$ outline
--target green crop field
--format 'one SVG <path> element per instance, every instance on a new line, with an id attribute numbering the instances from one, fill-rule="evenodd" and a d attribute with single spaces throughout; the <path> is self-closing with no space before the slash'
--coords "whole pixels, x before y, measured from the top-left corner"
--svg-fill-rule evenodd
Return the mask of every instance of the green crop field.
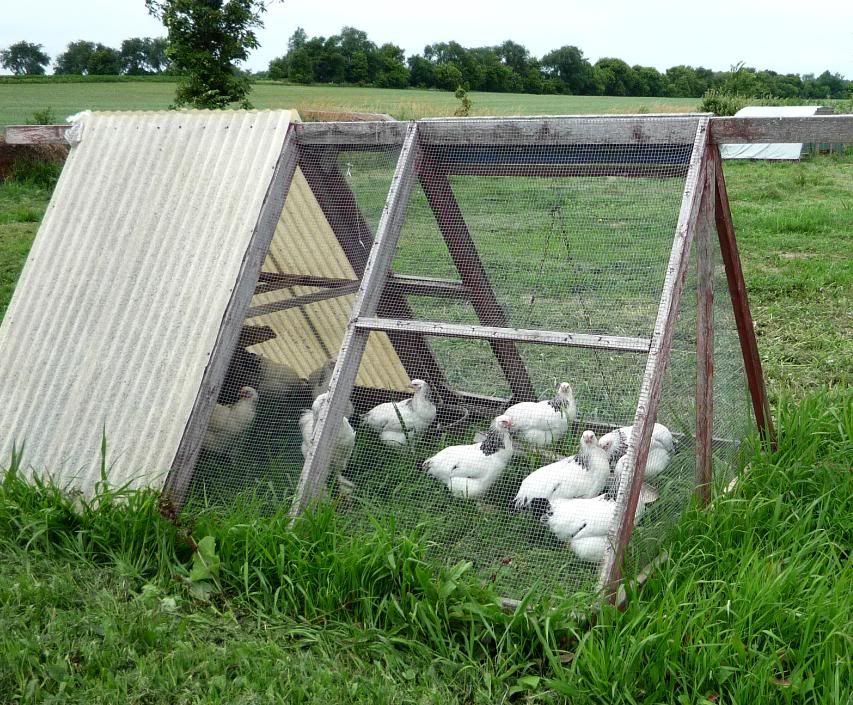
<path id="1" fill-rule="evenodd" d="M 346 516 L 324 508 L 290 530 L 286 512 L 260 517 L 251 500 L 205 509 L 175 525 L 160 517 L 156 497 L 143 493 L 126 498 L 108 493 L 81 512 L 55 489 L 28 486 L 10 472 L 0 487 L 0 703 L 527 703 L 849 703 L 853 685 L 853 631 L 849 596 L 853 591 L 850 548 L 853 543 L 853 401 L 849 389 L 853 357 L 853 155 L 810 158 L 799 163 L 727 163 L 725 168 L 759 343 L 780 436 L 778 452 L 755 454 L 738 488 L 706 511 L 689 511 L 666 544 L 671 559 L 655 572 L 623 612 L 606 608 L 593 626 L 578 623 L 575 599 L 529 602 L 509 614 L 501 609 L 494 583 L 482 580 L 467 563 L 438 568 L 430 562 L 430 534 L 385 517 L 353 534 Z M 507 302 L 531 300 L 531 286 L 545 299 L 561 273 L 542 266 L 550 229 L 561 229 L 546 214 L 577 203 L 588 216 L 584 233 L 605 237 L 609 231 L 636 234 L 637 222 L 614 216 L 614 194 L 587 189 L 581 179 L 562 190 L 555 182 L 535 190 L 523 180 L 454 184 L 476 237 L 500 217 L 510 224 L 521 219 L 493 204 L 524 202 L 537 217 L 521 231 L 528 248 L 517 248 L 509 237 L 484 256 L 493 277 L 509 271 L 498 290 Z M 4 311 L 51 193 L 43 172 L 21 173 L 0 186 L 0 312 Z M 432 242 L 416 213 L 397 256 L 398 270 L 450 276 L 445 259 L 418 257 Z M 510 311 L 522 325 L 573 325 L 549 310 L 526 306 Z M 594 285 L 608 257 L 577 260 L 571 274 L 587 288 Z M 643 217 L 654 225 L 673 204 L 660 198 Z M 436 500 L 417 487 L 405 507 Z M 536 549 L 527 556 L 531 575 L 543 567 Z M 347 109 L 393 110 L 348 99 Z M 578 112 L 535 108 L 525 112 Z"/>
<path id="2" fill-rule="evenodd" d="M 162 81 L 127 81 L 129 82 L 29 83 L 0 82 L 0 126 L 26 123 L 36 111 L 51 109 L 59 120 L 81 110 L 140 110 L 166 109 L 173 99 L 176 84 Z M 452 92 L 439 91 L 285 85 L 272 82 L 258 82 L 251 95 L 251 100 L 256 108 L 287 108 L 301 110 L 361 111 L 387 113 L 399 119 L 452 115 L 459 103 Z M 549 96 L 475 92 L 470 94 L 474 115 L 509 115 L 625 113 L 646 112 L 687 112 L 696 109 L 699 100 L 690 98 L 625 98 L 570 96 Z"/>

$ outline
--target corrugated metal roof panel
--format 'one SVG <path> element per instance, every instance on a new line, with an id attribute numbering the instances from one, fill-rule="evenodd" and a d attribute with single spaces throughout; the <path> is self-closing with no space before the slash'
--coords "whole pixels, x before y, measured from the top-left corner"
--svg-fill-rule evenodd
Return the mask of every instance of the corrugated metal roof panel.
<path id="1" fill-rule="evenodd" d="M 297 169 L 263 269 L 268 272 L 308 275 L 337 279 L 358 279 L 301 171 Z M 268 325 L 278 337 L 252 347 L 251 350 L 291 367 L 301 376 L 306 377 L 337 355 L 355 296 L 351 294 L 252 318 L 251 325 Z M 370 335 L 356 383 L 362 386 L 408 392 L 409 378 L 390 341 L 384 333 Z M 298 286 L 255 295 L 252 306 L 287 300 L 316 291 L 316 287 Z"/>
<path id="2" fill-rule="evenodd" d="M 178 447 L 277 161 L 292 114 L 288 111 L 93 113 L 82 118 L 82 142 L 71 151 L 0 329 L 0 453 L 4 466 L 14 444 L 24 448 L 24 468 L 51 474 L 59 486 L 71 486 L 90 494 L 101 473 L 100 441 L 105 432 L 110 482 L 117 485 L 161 487 Z"/>

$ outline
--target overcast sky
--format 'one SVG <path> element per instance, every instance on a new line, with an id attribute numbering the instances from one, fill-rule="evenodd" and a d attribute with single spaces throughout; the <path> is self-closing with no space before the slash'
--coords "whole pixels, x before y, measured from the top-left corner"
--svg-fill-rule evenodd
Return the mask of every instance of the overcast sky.
<path id="1" fill-rule="evenodd" d="M 455 40 L 466 46 L 493 45 L 510 38 L 526 46 L 536 57 L 568 43 L 579 47 L 592 62 L 606 55 L 664 70 L 680 63 L 724 71 L 737 62 L 782 73 L 819 73 L 827 69 L 853 79 L 853 0 L 712 0 L 708 2 L 651 0 L 633 2 L 550 0 L 492 0 L 488 2 L 464 0 L 424 0 L 414 3 L 328 0 L 308 2 L 287 1 L 273 5 L 265 16 L 266 27 L 260 33 L 261 48 L 252 55 L 247 66 L 253 70 L 265 69 L 271 59 L 285 53 L 287 39 L 299 25 L 311 36 L 336 34 L 344 24 L 364 30 L 376 44 L 392 42 L 403 47 L 407 54 L 420 53 L 427 43 Z M 22 39 L 41 44 L 53 59 L 71 40 L 86 39 L 117 47 L 125 37 L 163 35 L 162 25 L 147 15 L 143 0 L 6 0 L 0 18 L 0 48 Z"/>

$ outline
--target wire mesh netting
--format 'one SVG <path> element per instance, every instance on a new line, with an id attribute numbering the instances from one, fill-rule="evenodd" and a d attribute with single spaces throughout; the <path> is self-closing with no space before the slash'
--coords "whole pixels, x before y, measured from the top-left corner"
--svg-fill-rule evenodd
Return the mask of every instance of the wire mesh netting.
<path id="1" fill-rule="evenodd" d="M 191 500 L 228 501 L 238 492 L 254 492 L 276 503 L 288 501 L 294 490 L 303 466 L 301 416 L 319 394 L 326 390 L 399 155 L 401 140 L 394 140 L 377 150 L 354 150 L 332 145 L 301 148 L 299 161 L 247 315 L 207 429 L 191 487 Z M 405 390 L 410 380 L 387 336 L 379 334 L 367 349 L 358 382 L 366 390 Z"/>
<path id="2" fill-rule="evenodd" d="M 338 364 L 357 366 L 353 392 L 344 384 L 336 393 L 345 415 L 330 444 L 329 481 L 354 532 L 370 526 L 372 517 L 393 517 L 399 527 L 422 530 L 437 563 L 467 561 L 508 596 L 517 597 L 532 588 L 560 594 L 596 586 L 609 533 L 617 519 L 615 497 L 621 458 L 627 447 L 666 278 L 698 121 L 693 117 L 648 118 L 631 133 L 617 118 L 582 118 L 541 121 L 428 121 L 413 146 L 412 174 L 405 173 L 400 126 L 382 127 L 400 136 L 357 148 L 347 142 L 300 145 L 300 162 L 240 342 L 229 369 L 194 478 L 194 493 L 226 499 L 238 490 L 261 489 L 277 501 L 288 501 L 296 488 L 309 449 L 331 375 L 349 318 L 371 319 L 364 355 Z M 652 556 L 695 490 L 697 284 L 694 252 L 676 327 L 649 462 L 630 559 L 640 563 Z M 742 366 L 721 264 L 716 255 L 715 457 L 724 474 L 735 466 L 736 451 L 747 430 Z M 366 268 L 379 224 L 395 220 L 387 200 L 397 164 L 397 183 L 412 178 L 399 232 L 382 232 L 390 266 L 376 276 L 383 291 L 375 310 L 354 312 L 355 290 Z"/>

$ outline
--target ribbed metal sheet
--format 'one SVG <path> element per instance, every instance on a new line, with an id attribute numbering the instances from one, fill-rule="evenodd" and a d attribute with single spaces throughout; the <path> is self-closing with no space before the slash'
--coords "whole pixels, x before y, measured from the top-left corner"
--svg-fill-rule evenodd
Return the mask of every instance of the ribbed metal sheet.
<path id="1" fill-rule="evenodd" d="M 23 468 L 52 476 L 57 484 L 90 494 L 101 474 L 101 440 L 106 437 L 110 484 L 160 487 L 176 453 L 293 115 L 288 111 L 191 112 L 93 113 L 83 118 L 81 143 L 73 148 L 51 200 L 0 331 L 0 457 L 5 468 L 13 446 L 24 447 Z"/>
<path id="2" fill-rule="evenodd" d="M 262 271 L 355 280 L 357 276 L 333 232 L 301 171 L 297 169 Z M 270 326 L 277 337 L 251 348 L 255 352 L 291 367 L 301 376 L 306 377 L 337 355 L 352 308 L 355 295 L 348 295 L 253 318 L 250 324 Z M 385 333 L 378 333 L 370 336 L 357 380 L 357 385 L 407 392 L 410 379 Z M 256 295 L 252 301 L 253 306 L 291 299 L 318 290 L 311 287 L 300 286 Z"/>

